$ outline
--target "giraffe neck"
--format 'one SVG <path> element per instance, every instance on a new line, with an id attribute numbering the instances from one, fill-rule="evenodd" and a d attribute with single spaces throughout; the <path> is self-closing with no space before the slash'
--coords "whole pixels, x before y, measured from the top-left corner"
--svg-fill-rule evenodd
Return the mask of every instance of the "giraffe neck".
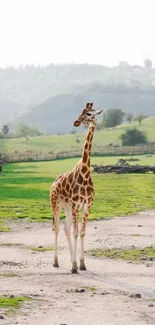
<path id="1" fill-rule="evenodd" d="M 92 124 L 90 124 L 89 127 L 87 135 L 85 140 L 82 156 L 82 164 L 84 164 L 88 166 L 89 168 L 90 166 L 90 157 L 92 145 L 93 136 L 95 128 L 96 127 Z"/>

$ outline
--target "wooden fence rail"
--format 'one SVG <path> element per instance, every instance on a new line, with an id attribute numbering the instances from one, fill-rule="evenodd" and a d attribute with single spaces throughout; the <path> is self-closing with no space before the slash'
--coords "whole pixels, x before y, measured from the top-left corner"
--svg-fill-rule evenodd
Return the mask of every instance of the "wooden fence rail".
<path id="1" fill-rule="evenodd" d="M 2 157 L 3 161 L 8 162 L 15 162 L 46 161 L 55 160 L 68 158 L 79 157 L 81 156 L 82 152 L 81 150 L 74 150 L 55 153 L 47 153 L 49 154 L 31 152 L 8 154 L 2 154 Z M 92 151 L 92 156 L 123 156 L 147 154 L 155 154 L 155 147 L 151 146 L 123 147 L 98 147 L 96 146 Z"/>

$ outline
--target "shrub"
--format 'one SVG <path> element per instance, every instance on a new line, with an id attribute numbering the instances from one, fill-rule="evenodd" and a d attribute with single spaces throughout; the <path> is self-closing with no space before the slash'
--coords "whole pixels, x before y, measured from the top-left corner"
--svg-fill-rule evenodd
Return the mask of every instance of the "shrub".
<path id="1" fill-rule="evenodd" d="M 121 135 L 122 145 L 127 146 L 134 146 L 138 144 L 143 144 L 147 143 L 147 137 L 144 132 L 139 130 L 135 128 L 131 129 L 126 130 L 126 132 Z"/>

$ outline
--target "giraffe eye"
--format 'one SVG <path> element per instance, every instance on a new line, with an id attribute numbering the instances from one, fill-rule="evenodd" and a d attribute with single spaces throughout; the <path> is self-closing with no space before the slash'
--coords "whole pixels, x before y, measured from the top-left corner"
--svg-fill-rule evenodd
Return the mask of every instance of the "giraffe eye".
<path id="1" fill-rule="evenodd" d="M 87 113 L 87 116 L 91 116 L 91 113 Z"/>

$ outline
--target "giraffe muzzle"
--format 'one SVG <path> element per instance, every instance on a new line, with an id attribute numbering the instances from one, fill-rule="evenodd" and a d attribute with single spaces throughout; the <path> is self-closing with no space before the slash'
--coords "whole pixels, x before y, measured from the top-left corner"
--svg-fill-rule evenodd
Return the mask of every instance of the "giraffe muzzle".
<path id="1" fill-rule="evenodd" d="M 80 123 L 77 119 L 73 124 L 73 126 L 77 127 L 81 124 Z"/>

